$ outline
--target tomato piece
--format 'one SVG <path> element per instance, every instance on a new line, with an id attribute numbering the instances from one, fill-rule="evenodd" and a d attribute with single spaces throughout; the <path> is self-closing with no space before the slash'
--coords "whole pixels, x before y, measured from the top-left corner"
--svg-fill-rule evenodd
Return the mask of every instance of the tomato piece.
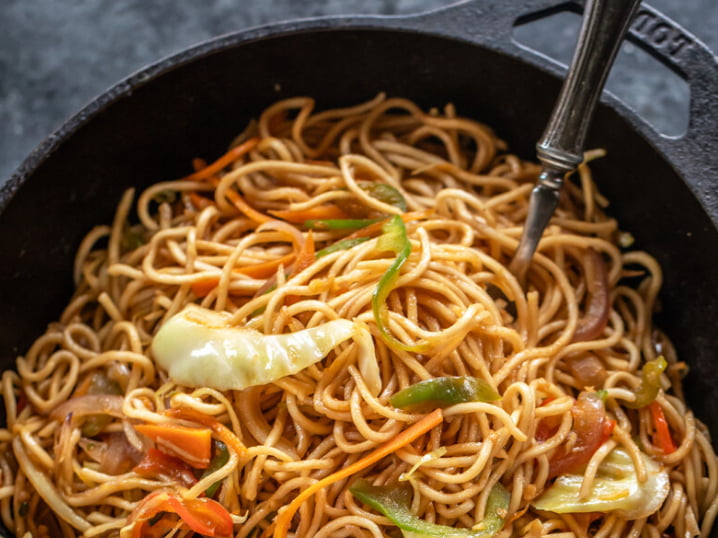
<path id="1" fill-rule="evenodd" d="M 173 480 L 182 485 L 188 488 L 194 485 L 197 481 L 190 466 L 179 458 L 174 457 L 154 448 L 150 448 L 145 454 L 141 462 L 132 469 L 141 476 L 153 478 L 163 478 Z"/>
<path id="2" fill-rule="evenodd" d="M 538 442 L 543 442 L 552 437 L 558 432 L 562 419 L 561 415 L 553 415 L 542 418 L 539 422 L 536 429 L 535 438 Z M 552 396 L 543 400 L 539 406 L 540 407 L 546 406 L 556 399 L 556 397 Z"/>
<path id="3" fill-rule="evenodd" d="M 544 418 L 540 420 L 536 428 L 535 439 L 540 442 L 543 442 L 552 437 L 558 432 L 561 422 L 561 417 L 558 415 L 552 415 Z"/>
<path id="4" fill-rule="evenodd" d="M 616 422 L 607 416 L 603 402 L 596 393 L 581 392 L 571 412 L 573 417 L 573 431 L 576 435 L 576 440 L 572 448 L 568 450 L 564 447 L 559 447 L 550 460 L 549 469 L 549 477 L 553 478 L 571 471 L 588 462 L 599 447 L 609 439 L 615 426 Z"/>

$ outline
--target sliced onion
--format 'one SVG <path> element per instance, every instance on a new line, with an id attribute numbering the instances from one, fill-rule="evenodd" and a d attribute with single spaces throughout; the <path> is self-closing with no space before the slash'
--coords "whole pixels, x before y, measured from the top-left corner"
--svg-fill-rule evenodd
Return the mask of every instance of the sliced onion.
<path id="1" fill-rule="evenodd" d="M 67 415 L 72 414 L 73 420 L 82 417 L 90 415 L 109 415 L 120 418 L 124 416 L 122 412 L 122 407 L 124 399 L 123 396 L 102 394 L 89 394 L 72 398 L 61 404 L 52 411 L 50 415 L 53 419 L 63 421 Z"/>
<path id="2" fill-rule="evenodd" d="M 17 436 L 12 440 L 13 451 L 16 459 L 20 467 L 27 478 L 37 492 L 57 516 L 80 531 L 84 532 L 90 529 L 93 525 L 78 514 L 65 502 L 53 483 L 45 474 L 37 469 L 33 464 L 25 450 L 21 438 Z"/>
<path id="3" fill-rule="evenodd" d="M 358 354 L 357 360 L 360 371 L 369 391 L 374 397 L 378 396 L 382 388 L 382 383 L 381 374 L 372 337 L 366 324 L 362 322 L 355 322 L 353 339 L 357 346 Z"/>
<path id="4" fill-rule="evenodd" d="M 583 389 L 587 387 L 599 388 L 603 387 L 607 374 L 606 370 L 600 359 L 593 355 L 585 355 L 578 357 L 572 357 L 567 360 L 568 367 L 574 377 L 579 383 L 579 389 Z"/>
<path id="5" fill-rule="evenodd" d="M 142 459 L 142 453 L 130 444 L 123 432 L 114 432 L 105 437 L 104 441 L 98 441 L 91 439 L 83 438 L 78 443 L 91 459 L 98 463 L 102 472 L 111 475 L 116 475 L 125 473 L 132 469 Z"/>
<path id="6" fill-rule="evenodd" d="M 599 336 L 604 330 L 608 322 L 611 304 L 607 269 L 602 256 L 590 247 L 586 252 L 583 260 L 588 292 L 588 303 L 585 316 L 580 319 L 573 337 L 574 342 L 591 340 Z"/>

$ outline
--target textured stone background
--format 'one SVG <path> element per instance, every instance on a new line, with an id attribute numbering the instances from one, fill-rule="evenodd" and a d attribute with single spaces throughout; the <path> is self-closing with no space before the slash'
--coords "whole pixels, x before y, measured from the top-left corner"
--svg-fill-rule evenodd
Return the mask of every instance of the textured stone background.
<path id="1" fill-rule="evenodd" d="M 451 4 L 453 0 L 365 0 L 361 2 L 340 0 L 0 0 L 0 182 L 7 178 L 29 152 L 48 134 L 95 96 L 120 79 L 150 62 L 208 38 L 256 25 L 294 18 L 346 14 L 412 14 Z M 685 124 L 685 108 L 689 94 L 686 83 L 670 75 L 653 60 L 628 44 L 622 52 L 619 64 L 608 86 L 663 132 L 677 134 Z M 718 0 L 652 0 L 652 4 L 694 33 L 714 50 L 718 50 Z M 516 29 L 516 38 L 560 59 L 570 58 L 578 17 L 564 15 L 534 26 Z"/>

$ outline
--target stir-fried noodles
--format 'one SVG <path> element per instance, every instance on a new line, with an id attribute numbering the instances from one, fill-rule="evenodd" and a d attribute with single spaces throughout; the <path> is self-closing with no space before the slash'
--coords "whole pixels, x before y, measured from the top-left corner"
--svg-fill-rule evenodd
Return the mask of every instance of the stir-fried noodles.
<path id="1" fill-rule="evenodd" d="M 233 142 L 228 153 L 212 164 L 195 159 L 195 172 L 181 179 L 156 183 L 138 195 L 128 190 L 120 201 L 113 224 L 95 227 L 78 248 L 74 272 L 77 291 L 63 313 L 1 379 L 8 428 L 0 431 L 0 513 L 5 526 L 19 536 L 295 536 L 299 537 L 390 536 L 707 536 L 715 516 L 718 471 L 708 432 L 685 405 L 680 381 L 687 368 L 651 320 L 662 279 L 660 267 L 650 255 L 629 249 L 632 238 L 603 212 L 608 203 L 598 191 L 586 162 L 567 182 L 565 193 L 523 283 L 506 268 L 518 241 L 539 167 L 510 153 L 489 127 L 457 115 L 452 105 L 426 113 L 407 100 L 381 96 L 357 106 L 315 113 L 312 98 L 293 98 L 272 105 Z M 585 162 L 603 155 L 593 150 Z"/>

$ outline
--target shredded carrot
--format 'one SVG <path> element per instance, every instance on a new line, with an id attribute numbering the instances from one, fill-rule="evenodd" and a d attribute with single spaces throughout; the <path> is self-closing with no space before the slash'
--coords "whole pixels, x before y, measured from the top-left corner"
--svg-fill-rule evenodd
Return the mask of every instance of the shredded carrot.
<path id="1" fill-rule="evenodd" d="M 293 517 L 303 502 L 320 490 L 328 486 L 355 474 L 402 448 L 441 423 L 443 418 L 441 409 L 436 409 L 405 430 L 364 457 L 350 465 L 314 483 L 297 495 L 285 509 L 281 511 L 275 520 L 274 538 L 286 538 L 289 526 Z"/>
<path id="2" fill-rule="evenodd" d="M 234 204 L 236 208 L 251 220 L 259 224 L 272 221 L 274 219 L 258 211 L 249 205 L 241 196 L 238 192 L 231 190 L 227 190 L 226 194 L 228 199 Z"/>
<path id="3" fill-rule="evenodd" d="M 260 139 L 256 137 L 250 139 L 238 146 L 231 149 L 224 155 L 208 166 L 201 167 L 202 163 L 201 159 L 193 159 L 193 165 L 195 168 L 202 167 L 195 172 L 181 179 L 188 181 L 197 181 L 206 180 L 216 187 L 219 182 L 214 175 L 253 149 L 259 143 Z M 252 220 L 260 224 L 274 219 L 258 211 L 250 206 L 236 191 L 228 190 L 226 195 L 239 211 Z"/>
<path id="4" fill-rule="evenodd" d="M 315 247 L 313 233 L 310 229 L 307 235 L 304 244 L 297 257 L 292 270 L 291 275 L 296 275 L 314 263 L 316 259 Z M 300 297 L 295 295 L 289 295 L 285 297 L 284 305 L 291 306 L 300 300 Z"/>
<path id="5" fill-rule="evenodd" d="M 371 237 L 380 233 L 384 225 L 390 219 L 388 218 L 369 225 L 354 232 L 343 238 L 345 240 L 367 237 Z M 433 210 L 429 210 L 404 213 L 400 215 L 403 222 L 409 222 L 415 220 L 425 219 L 433 213 Z"/>
<path id="6" fill-rule="evenodd" d="M 258 279 L 268 278 L 274 274 L 278 268 L 282 265 L 286 267 L 296 259 L 296 253 L 292 252 L 275 259 L 251 265 L 234 268 L 233 271 L 239 273 Z"/>
<path id="7" fill-rule="evenodd" d="M 188 194 L 190 203 L 197 209 L 201 210 L 205 208 L 216 204 L 213 201 L 191 190 Z"/>
<path id="8" fill-rule="evenodd" d="M 668 424 L 664 413 L 660 405 L 655 400 L 649 404 L 649 409 L 654 423 L 655 431 L 655 439 L 664 454 L 668 455 L 676 451 L 676 447 L 671 436 Z"/>
<path id="9" fill-rule="evenodd" d="M 193 158 L 192 161 L 192 165 L 195 171 L 196 172 L 197 172 L 207 167 L 207 163 L 204 159 L 200 158 Z"/>
<path id="10" fill-rule="evenodd" d="M 211 459 L 211 430 L 207 428 L 194 428 L 170 424 L 139 424 L 134 426 L 138 432 L 152 439 L 159 450 L 167 454 L 178 458 L 196 468 L 203 469 L 208 467 Z"/>
<path id="11" fill-rule="evenodd" d="M 190 287 L 192 291 L 196 297 L 201 298 L 206 297 L 212 290 L 216 288 L 219 282 L 219 277 L 207 277 L 207 278 L 191 283 Z"/>
<path id="12" fill-rule="evenodd" d="M 214 162 L 183 178 L 188 181 L 196 181 L 206 179 L 220 171 L 253 149 L 259 142 L 260 138 L 251 138 L 242 144 L 231 149 L 226 153 Z M 193 164 L 195 168 L 202 163 L 198 160 L 193 160 Z"/>
<path id="13" fill-rule="evenodd" d="M 217 436 L 219 440 L 229 447 L 241 458 L 245 455 L 247 450 L 243 443 L 236 437 L 232 431 L 214 418 L 189 408 L 173 408 L 164 411 L 164 415 L 169 417 L 196 422 L 210 428 Z"/>
<path id="14" fill-rule="evenodd" d="M 303 223 L 308 220 L 343 219 L 349 218 L 348 214 L 335 204 L 327 204 L 300 210 L 270 210 L 269 213 L 276 217 L 291 223 Z"/>
<path id="15" fill-rule="evenodd" d="M 298 255 L 292 270 L 292 275 L 296 275 L 313 264 L 316 259 L 315 246 L 313 235 L 313 232 L 310 230 L 307 235 L 303 246 Z"/>
<path id="16" fill-rule="evenodd" d="M 241 267 L 234 268 L 233 272 L 246 275 L 256 279 L 265 279 L 271 277 L 281 265 L 287 266 L 294 261 L 296 254 L 292 252 L 275 259 Z M 196 297 L 203 298 L 219 285 L 220 276 L 215 277 L 211 276 L 189 284 Z"/>
<path id="17" fill-rule="evenodd" d="M 88 393 L 91 383 L 92 375 L 87 375 L 82 382 L 79 383 L 75 389 L 72 395 L 74 397 L 82 396 Z"/>

